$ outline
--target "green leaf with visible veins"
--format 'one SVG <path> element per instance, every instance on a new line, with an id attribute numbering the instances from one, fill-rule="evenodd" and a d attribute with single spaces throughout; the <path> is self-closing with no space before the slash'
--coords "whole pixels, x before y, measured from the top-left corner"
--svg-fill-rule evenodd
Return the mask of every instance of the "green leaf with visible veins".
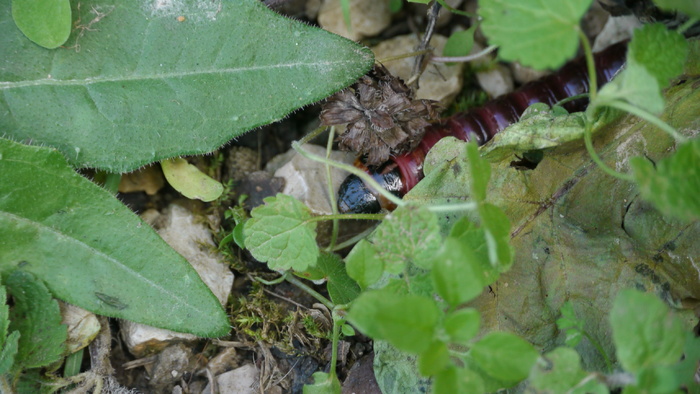
<path id="1" fill-rule="evenodd" d="M 21 266 L 44 281 L 55 297 L 99 314 L 130 320 L 163 328 L 205 336 L 219 336 L 229 332 L 229 322 L 218 301 L 188 262 L 174 251 L 146 224 L 111 194 L 75 172 L 60 153 L 52 149 L 24 145 L 0 138 L 0 205 L 0 271 L 7 272 Z"/>
<path id="2" fill-rule="evenodd" d="M 660 210 L 666 214 L 688 221 L 700 218 L 700 196 L 698 192 L 700 188 L 700 138 L 696 138 L 679 146 L 673 156 L 660 160 L 655 166 L 648 159 L 641 157 L 632 158 L 630 162 L 635 180 L 644 199 L 650 201 Z"/>
<path id="3" fill-rule="evenodd" d="M 28 38 L 35 43 L 43 47 L 50 49 L 55 48 L 63 44 L 68 38 L 71 31 L 72 24 L 71 17 L 71 6 L 69 0 L 11 0 L 12 17 L 20 31 Z M 6 25 L 11 28 L 11 23 Z M 9 5 L 10 2 L 4 2 Z"/>
<path id="4" fill-rule="evenodd" d="M 628 62 L 635 62 L 645 67 L 648 72 L 657 79 L 658 86 L 662 89 L 668 86 L 670 79 L 682 73 L 684 64 L 688 53 L 688 44 L 682 34 L 669 30 L 661 23 L 646 25 L 635 31 L 634 38 L 629 44 Z"/>
<path id="5" fill-rule="evenodd" d="M 538 353 L 531 344 L 514 334 L 507 332 L 501 332 L 495 331 L 487 334 L 471 348 L 471 355 L 475 362 L 489 375 L 497 379 L 514 383 L 524 379 L 528 376 L 530 369 L 534 364 L 538 357 Z"/>
<path id="6" fill-rule="evenodd" d="M 499 46 L 499 58 L 510 61 L 519 61 L 525 65 L 539 69 L 556 68 L 575 55 L 578 48 L 578 39 L 579 21 L 588 9 L 593 0 L 522 0 L 517 2 L 505 0 L 481 0 L 479 4 L 479 14 L 484 18 L 482 28 L 490 43 Z"/>
<path id="7" fill-rule="evenodd" d="M 57 301 L 53 299 L 45 285 L 32 274 L 21 269 L 11 273 L 6 280 L 7 287 L 14 300 L 14 306 L 10 314 L 10 329 L 19 331 L 21 335 L 19 339 L 19 346 L 14 367 L 18 370 L 43 367 L 58 361 L 66 350 L 65 343 L 67 336 L 67 327 L 61 324 L 62 318 Z"/>
<path id="8" fill-rule="evenodd" d="M 403 270 L 407 261 L 411 260 L 418 266 L 425 269 L 429 268 L 435 252 L 439 249 L 442 240 L 440 234 L 436 215 L 429 211 L 424 207 L 408 206 L 410 207 L 402 207 L 391 213 L 375 231 L 374 246 L 378 252 L 378 256 L 384 261 L 385 272 L 397 274 Z"/>
<path id="9" fill-rule="evenodd" d="M 244 132 L 280 119 L 296 109 L 322 99 L 352 83 L 373 65 L 373 55 L 369 50 L 351 41 L 303 23 L 280 16 L 257 0 L 179 2 L 130 0 L 87 0 L 73 3 L 76 25 L 63 49 L 51 51 L 34 45 L 16 29 L 10 18 L 10 1 L 0 2 L 0 46 L 5 54 L 11 54 L 11 60 L 0 63 L 0 118 L 0 130 L 14 139 L 58 148 L 74 166 L 99 168 L 117 172 L 130 171 L 149 163 L 172 157 L 210 152 Z"/>
<path id="10" fill-rule="evenodd" d="M 316 234 L 316 223 L 311 221 L 311 213 L 308 207 L 291 196 L 279 194 L 275 197 L 268 197 L 264 199 L 265 205 L 254 208 L 251 212 L 251 218 L 244 224 L 245 246 L 257 260 L 268 263 L 270 269 L 279 271 L 291 269 L 298 271 L 304 271 L 310 266 L 314 266 L 319 254 L 319 250 L 315 240 Z"/>
<path id="11" fill-rule="evenodd" d="M 348 275 L 356 281 L 362 289 L 365 289 L 379 280 L 384 270 L 384 264 L 382 260 L 377 257 L 377 249 L 370 243 L 364 239 L 355 245 L 346 258 L 346 267 Z"/>

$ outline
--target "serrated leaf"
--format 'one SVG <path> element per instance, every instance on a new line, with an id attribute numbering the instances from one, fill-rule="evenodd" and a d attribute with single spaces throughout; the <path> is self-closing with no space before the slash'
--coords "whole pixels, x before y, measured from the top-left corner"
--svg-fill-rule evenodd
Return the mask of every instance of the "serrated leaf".
<path id="1" fill-rule="evenodd" d="M 223 193 L 224 189 L 223 185 L 200 171 L 197 167 L 189 163 L 184 158 L 175 158 L 161 161 L 161 165 L 164 176 L 170 185 L 184 196 L 190 199 L 198 199 L 207 202 L 214 201 Z"/>
<path id="2" fill-rule="evenodd" d="M 433 283 L 436 291 L 452 308 L 469 301 L 479 295 L 487 284 L 479 263 L 475 254 L 465 245 L 453 238 L 448 238 L 435 256 L 431 273 Z"/>
<path id="3" fill-rule="evenodd" d="M 481 0 L 479 4 L 479 13 L 483 18 L 482 29 L 488 38 L 490 43 L 499 46 L 499 58 L 510 61 L 518 61 L 525 65 L 538 69 L 557 68 L 567 60 L 574 56 L 578 47 L 578 37 L 579 22 L 593 0 L 524 0 L 516 2 L 505 0 Z"/>
<path id="4" fill-rule="evenodd" d="M 346 267 L 342 260 L 338 255 L 324 252 L 319 257 L 316 265 L 315 270 L 319 271 L 322 276 L 327 279 L 327 289 L 332 302 L 335 304 L 345 304 L 350 302 L 356 298 L 360 292 L 360 288 L 356 282 L 351 279 L 346 271 Z"/>
<path id="5" fill-rule="evenodd" d="M 700 138 L 696 138 L 679 146 L 673 155 L 658 162 L 655 169 L 653 164 L 648 159 L 641 157 L 635 157 L 630 162 L 635 180 L 644 199 L 653 203 L 660 210 L 666 214 L 688 221 L 700 218 L 700 196 L 698 192 L 700 188 Z"/>
<path id="6" fill-rule="evenodd" d="M 634 105 L 644 109 L 654 114 L 660 114 L 664 107 L 664 102 L 656 79 L 642 66 L 636 63 L 628 63 L 625 69 L 611 82 L 604 86 L 586 111 L 590 113 L 595 107 L 606 105 L 610 102 L 615 101 L 626 101 Z"/>
<path id="7" fill-rule="evenodd" d="M 471 370 L 464 368 L 457 368 L 453 366 L 442 371 L 434 377 L 433 394 L 440 394 L 467 393 L 482 393 L 486 392 L 483 380 L 478 374 Z"/>
<path id="8" fill-rule="evenodd" d="M 290 196 L 279 193 L 276 197 L 268 197 L 264 199 L 265 205 L 254 208 L 251 212 L 251 218 L 244 224 L 245 246 L 257 260 L 268 263 L 269 269 L 281 271 L 291 269 L 298 271 L 304 271 L 315 264 L 319 254 L 318 247 L 315 240 L 316 232 L 316 223 L 310 220 L 312 216 L 310 210 L 301 202 Z"/>
<path id="9" fill-rule="evenodd" d="M 467 345 L 478 332 L 481 318 L 479 313 L 476 309 L 470 308 L 465 308 L 449 313 L 445 318 L 443 324 L 446 332 L 449 336 L 450 342 Z"/>
<path id="10" fill-rule="evenodd" d="M 373 56 L 369 50 L 351 41 L 309 25 L 280 16 L 257 0 L 210 2 L 170 2 L 130 0 L 82 1 L 74 18 L 78 22 L 63 50 L 49 51 L 29 44 L 9 19 L 10 1 L 0 2 L 0 46 L 13 60 L 0 63 L 0 112 L 8 115 L 0 117 L 0 129 L 13 139 L 56 147 L 76 166 L 101 168 L 115 172 L 130 171 L 148 163 L 178 156 L 211 152 L 234 137 L 254 128 L 280 119 L 296 109 L 319 100 L 352 83 L 373 65 Z"/>
<path id="11" fill-rule="evenodd" d="M 471 348 L 471 356 L 478 365 L 489 375 L 497 379 L 514 383 L 525 379 L 529 374 L 530 369 L 537 359 L 539 355 L 532 345 L 516 335 L 506 332 L 496 332 L 489 332 L 478 342 Z"/>
<path id="12" fill-rule="evenodd" d="M 69 0 L 11 0 L 12 18 L 21 32 L 29 39 L 33 42 L 45 48 L 51 49 L 56 48 L 64 43 L 68 38 L 71 31 L 72 24 L 71 17 L 71 8 Z M 12 26 L 6 23 L 10 27 Z"/>
<path id="13" fill-rule="evenodd" d="M 560 115 L 546 104 L 542 103 L 537 103 L 527 108 L 519 122 L 511 125 L 495 135 L 482 149 L 482 154 L 490 160 L 502 160 L 514 153 L 518 153 L 555 147 L 567 142 L 581 139 L 584 133 L 586 120 L 584 113 L 577 113 Z"/>
<path id="14" fill-rule="evenodd" d="M 556 393 L 608 393 L 606 386 L 597 380 L 588 378 L 586 372 L 582 369 L 579 355 L 574 349 L 562 347 L 559 347 L 539 358 L 533 366 L 529 376 L 529 381 L 533 387 L 541 392 Z M 585 384 L 583 380 L 588 380 Z"/>
<path id="15" fill-rule="evenodd" d="M 402 207 L 391 213 L 375 231 L 374 246 L 378 253 L 378 257 L 384 261 L 384 270 L 390 273 L 397 274 L 403 270 L 407 261 L 411 261 L 419 267 L 429 269 L 434 254 L 440 247 L 442 241 L 436 216 L 424 207 L 408 206 L 410 207 Z"/>
<path id="16" fill-rule="evenodd" d="M 683 350 L 685 339 L 683 324 L 669 309 L 664 303 L 653 294 L 643 293 L 636 290 L 626 289 L 619 293 L 614 302 L 610 317 L 618 360 L 627 371 L 637 373 L 649 367 L 671 365 L 680 361 Z"/>
<path id="17" fill-rule="evenodd" d="M 691 17 L 700 18 L 700 3 L 695 0 L 654 0 L 654 3 L 660 8 L 665 10 L 670 11 L 676 10 L 682 12 Z"/>
<path id="18" fill-rule="evenodd" d="M 375 339 L 386 340 L 398 349 L 415 354 L 423 353 L 431 345 L 438 320 L 441 312 L 434 300 L 430 298 L 409 294 L 401 295 L 385 289 L 364 292 L 354 301 L 348 314 L 348 320 L 361 331 Z"/>
<path id="19" fill-rule="evenodd" d="M 20 331 L 14 331 L 6 338 L 5 343 L 0 352 L 0 375 L 6 374 L 11 372 L 19 348 Z"/>
<path id="20" fill-rule="evenodd" d="M 662 89 L 668 86 L 670 79 L 682 73 L 688 50 L 688 44 L 682 34 L 668 29 L 661 23 L 644 25 L 641 29 L 635 30 L 633 39 L 630 43 L 628 53 L 628 62 L 637 63 L 645 68 L 657 81 L 658 86 Z"/>
<path id="21" fill-rule="evenodd" d="M 229 323 L 221 305 L 187 261 L 171 249 L 157 234 L 110 193 L 75 173 L 60 153 L 50 149 L 23 145 L 4 139 L 0 139 L 0 206 L 0 270 L 7 272 L 18 266 L 44 280 L 55 297 L 99 314 L 126 319 L 163 328 L 205 336 L 218 336 L 229 332 Z"/>
<path id="22" fill-rule="evenodd" d="M 450 365 L 450 356 L 447 344 L 441 341 L 434 341 L 425 352 L 421 353 L 418 358 L 418 366 L 420 373 L 424 376 L 431 376 L 438 373 Z"/>
<path id="23" fill-rule="evenodd" d="M 62 319 L 57 301 L 52 298 L 46 286 L 32 274 L 23 270 L 18 270 L 11 273 L 6 280 L 7 289 L 14 299 L 14 306 L 10 313 L 10 330 L 16 330 L 21 333 L 15 363 L 17 370 L 44 367 L 59 360 L 65 351 L 65 342 L 67 338 L 67 327 L 61 324 Z"/>
<path id="24" fill-rule="evenodd" d="M 373 245 L 367 241 L 363 239 L 355 245 L 346 258 L 346 267 L 348 275 L 357 282 L 362 289 L 365 289 L 379 280 L 384 270 L 384 265 L 382 260 L 377 257 L 377 252 Z"/>

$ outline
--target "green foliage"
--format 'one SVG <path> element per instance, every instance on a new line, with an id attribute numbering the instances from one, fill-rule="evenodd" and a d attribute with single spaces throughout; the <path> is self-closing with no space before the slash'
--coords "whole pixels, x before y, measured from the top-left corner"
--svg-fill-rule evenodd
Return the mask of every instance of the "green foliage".
<path id="1" fill-rule="evenodd" d="M 5 115 L 0 118 L 1 133 L 14 139 L 58 148 L 76 167 L 94 167 L 115 172 L 131 171 L 149 163 L 178 156 L 211 152 L 233 138 L 251 129 L 280 119 L 296 109 L 317 101 L 352 83 L 373 65 L 373 56 L 369 50 L 353 42 L 309 25 L 280 16 L 257 0 L 164 3 L 133 0 L 99 2 L 81 1 L 72 18 L 76 26 L 66 44 L 68 48 L 52 51 L 34 45 L 17 31 L 10 18 L 10 1 L 0 2 L 0 46 L 13 60 L 0 63 L 0 107 Z M 44 1 L 40 3 L 68 4 L 67 0 Z M 12 3 L 26 3 L 33 0 L 17 0 Z"/>
<path id="2" fill-rule="evenodd" d="M 324 252 L 320 255 L 314 267 L 307 268 L 305 272 L 297 274 L 300 276 L 310 280 L 320 280 L 322 279 L 327 281 L 327 288 L 331 301 L 336 304 L 345 304 L 350 302 L 355 299 L 360 292 L 360 288 L 356 282 L 350 277 L 346 271 L 346 266 L 338 255 Z"/>
<path id="3" fill-rule="evenodd" d="M 184 196 L 190 199 L 198 199 L 207 202 L 213 201 L 220 197 L 224 190 L 223 185 L 200 171 L 197 167 L 188 163 L 184 158 L 176 158 L 161 161 L 161 167 L 164 175 L 169 184 Z"/>
<path id="4" fill-rule="evenodd" d="M 697 194 L 700 189 L 700 139 L 696 138 L 679 146 L 674 155 L 656 163 L 656 168 L 648 159 L 640 157 L 633 158 L 630 163 L 637 184 L 644 199 L 652 202 L 664 213 L 687 221 L 700 219 L 700 199 Z"/>
<path id="5" fill-rule="evenodd" d="M 469 29 L 452 33 L 445 44 L 443 50 L 443 56 L 454 57 L 467 55 L 471 52 L 474 42 L 474 36 L 476 29 L 476 25 L 469 28 Z"/>
<path id="6" fill-rule="evenodd" d="M 583 338 L 584 329 L 582 321 L 576 317 L 571 302 L 566 302 L 560 310 L 562 315 L 556 322 L 559 329 L 565 332 L 566 336 L 565 340 L 565 344 L 570 347 L 575 347 Z"/>
<path id="7" fill-rule="evenodd" d="M 11 0 L 12 18 L 19 29 L 28 39 L 45 48 L 52 49 L 57 47 L 65 43 L 69 36 L 72 27 L 71 18 L 71 8 L 69 0 Z"/>
<path id="8" fill-rule="evenodd" d="M 381 276 L 384 271 L 384 262 L 377 255 L 377 251 L 373 244 L 363 239 L 357 243 L 350 253 L 346 258 L 347 274 L 357 282 L 361 289 L 366 289 L 377 281 Z"/>
<path id="9" fill-rule="evenodd" d="M 527 0 L 515 2 L 506 0 L 480 0 L 479 5 L 479 13 L 483 18 L 482 30 L 489 38 L 489 43 L 500 46 L 499 55 L 502 59 L 510 61 L 519 61 L 525 65 L 540 69 L 557 68 L 574 56 L 578 47 L 579 22 L 593 0 L 572 0 L 568 1 L 552 0 Z"/>
<path id="10" fill-rule="evenodd" d="M 15 360 L 16 355 L 18 351 L 18 343 L 20 335 L 20 331 L 12 331 L 8 336 L 8 331 L 10 322 L 9 317 L 9 308 L 7 304 L 7 295 L 5 286 L 0 286 L 0 376 L 10 372 Z"/>
<path id="11" fill-rule="evenodd" d="M 700 4 L 695 0 L 654 0 L 655 4 L 662 9 L 670 11 L 675 10 L 682 12 L 691 17 L 700 18 Z"/>
<path id="12" fill-rule="evenodd" d="M 561 393 L 565 392 L 575 394 L 593 393 L 596 394 L 607 394 L 609 391 L 604 384 L 594 379 L 590 379 L 588 374 L 582 369 L 579 355 L 574 349 L 567 347 L 559 347 L 547 353 L 539 358 L 530 372 L 529 381 L 533 387 L 541 392 L 554 393 Z"/>
<path id="13" fill-rule="evenodd" d="M 532 345 L 516 335 L 506 332 L 499 332 L 495 331 L 487 334 L 472 346 L 470 356 L 479 367 L 487 374 L 492 377 L 510 384 L 514 384 L 527 377 L 539 354 Z"/>
<path id="14" fill-rule="evenodd" d="M 305 385 L 303 389 L 303 394 L 337 394 L 341 393 L 341 386 L 338 378 L 334 375 L 322 372 L 315 372 L 312 376 L 314 383 L 310 385 Z"/>
<path id="15" fill-rule="evenodd" d="M 448 238 L 435 256 L 431 273 L 434 289 L 451 307 L 456 307 L 474 298 L 480 294 L 485 286 L 489 284 L 480 269 L 477 255 L 466 245 L 453 238 Z"/>
<path id="16" fill-rule="evenodd" d="M 262 262 L 267 262 L 270 269 L 281 271 L 291 269 L 302 271 L 316 264 L 319 252 L 315 239 L 316 222 L 311 221 L 311 212 L 306 206 L 291 196 L 279 194 L 277 196 L 264 199 L 265 205 L 257 207 L 251 211 L 251 218 L 244 224 L 245 245 L 255 258 Z"/>
<path id="17" fill-rule="evenodd" d="M 4 196 L 0 201 L 0 271 L 7 272 L 19 267 L 45 281 L 54 296 L 93 312 L 202 336 L 219 336 L 229 331 L 229 323 L 220 304 L 187 261 L 173 250 L 146 224 L 111 194 L 75 172 L 60 153 L 51 149 L 24 145 L 0 138 L 0 195 Z"/>

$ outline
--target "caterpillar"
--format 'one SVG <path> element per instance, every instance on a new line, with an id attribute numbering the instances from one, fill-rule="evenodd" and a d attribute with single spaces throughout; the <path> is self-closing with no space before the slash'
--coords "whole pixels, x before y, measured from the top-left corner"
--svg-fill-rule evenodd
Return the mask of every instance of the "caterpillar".
<path id="1" fill-rule="evenodd" d="M 465 141 L 475 141 L 480 145 L 484 144 L 509 125 L 518 121 L 525 109 L 535 103 L 545 103 L 551 106 L 565 99 L 589 92 L 589 81 L 585 58 L 581 57 L 568 63 L 555 73 L 529 83 L 515 91 L 497 98 L 480 107 L 456 114 L 429 126 L 418 146 L 412 151 L 402 155 L 390 158 L 387 162 L 379 166 L 366 166 L 360 157 L 355 162 L 355 166 L 366 172 L 388 191 L 400 197 L 413 188 L 423 176 L 422 165 L 427 152 L 442 138 L 452 136 Z M 393 210 L 395 206 L 372 189 L 356 175 L 350 174 L 341 185 L 338 194 L 338 208 L 340 213 L 379 213 L 382 209 Z M 594 59 L 598 85 L 602 85 L 610 81 L 624 66 L 626 51 L 626 41 L 611 46 L 595 54 Z M 566 103 L 562 106 L 570 112 L 584 111 L 588 103 L 587 98 L 579 98 Z"/>

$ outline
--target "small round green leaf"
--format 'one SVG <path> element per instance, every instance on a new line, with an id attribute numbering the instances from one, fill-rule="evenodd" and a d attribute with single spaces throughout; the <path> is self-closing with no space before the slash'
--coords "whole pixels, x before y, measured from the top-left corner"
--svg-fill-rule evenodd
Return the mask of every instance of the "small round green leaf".
<path id="1" fill-rule="evenodd" d="M 363 239 L 355 245 L 346 258 L 346 267 L 348 275 L 358 283 L 363 290 L 376 282 L 381 276 L 384 270 L 384 264 L 382 260 L 377 257 L 377 252 L 373 245 L 367 241 Z"/>
<path id="2" fill-rule="evenodd" d="M 477 260 L 475 253 L 466 245 L 453 238 L 448 238 L 434 258 L 433 267 L 431 273 L 434 286 L 438 294 L 451 306 L 457 306 L 470 300 L 479 295 L 487 284 L 484 276 L 480 269 L 481 264 Z"/>
<path id="3" fill-rule="evenodd" d="M 195 166 L 189 163 L 184 158 L 172 158 L 161 162 L 163 173 L 169 184 L 184 196 L 190 199 L 197 199 L 207 202 L 213 201 L 220 197 L 224 190 L 223 185 L 202 172 Z"/>
<path id="4" fill-rule="evenodd" d="M 459 344 L 468 344 L 473 337 L 478 333 L 481 318 L 479 313 L 476 309 L 470 308 L 465 308 L 453 312 L 447 315 L 443 323 L 445 330 L 449 336 L 450 341 Z"/>
<path id="5" fill-rule="evenodd" d="M 539 355 L 532 345 L 523 339 L 511 333 L 505 332 L 491 332 L 485 336 L 471 348 L 471 354 L 472 358 L 484 372 L 493 377 L 503 381 L 515 383 L 526 378 Z"/>
<path id="6" fill-rule="evenodd" d="M 12 16 L 17 26 L 24 35 L 36 44 L 49 49 L 53 49 L 65 43 L 69 36 L 71 31 L 71 9 L 69 0 L 12 0 Z"/>

